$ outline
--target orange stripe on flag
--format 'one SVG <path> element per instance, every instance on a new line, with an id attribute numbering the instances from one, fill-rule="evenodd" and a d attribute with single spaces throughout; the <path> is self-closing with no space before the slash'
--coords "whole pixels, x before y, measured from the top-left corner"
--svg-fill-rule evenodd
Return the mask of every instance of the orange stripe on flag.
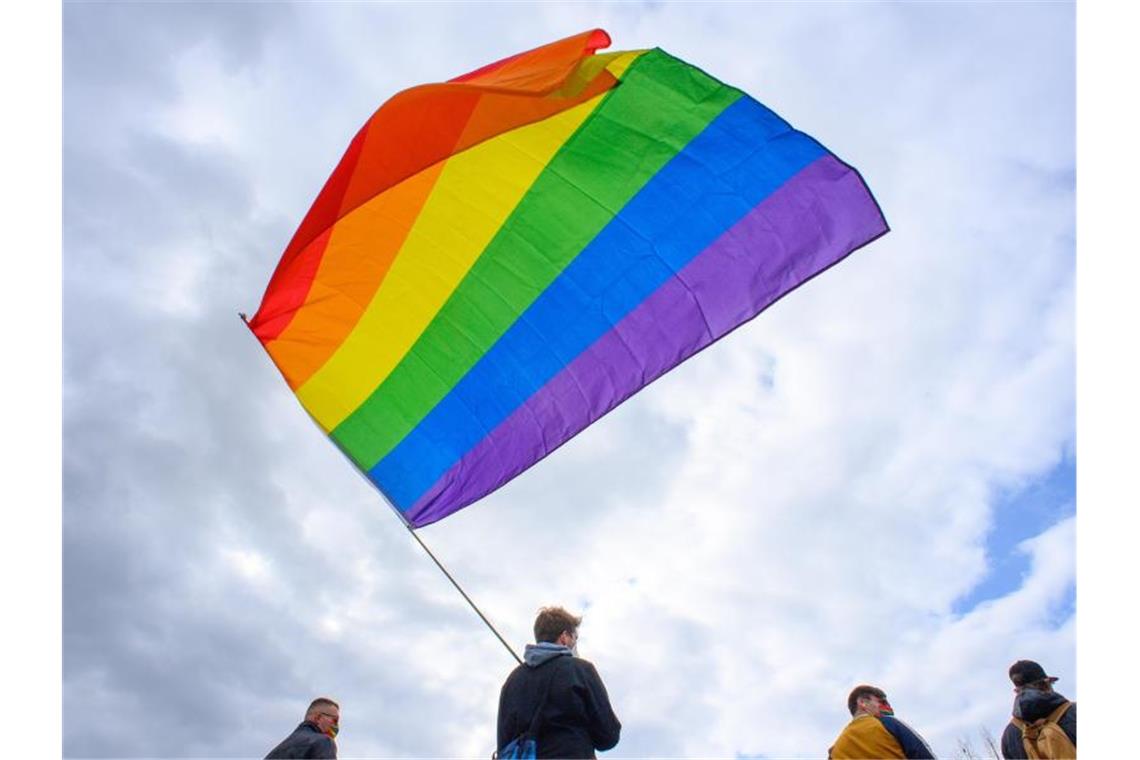
<path id="1" fill-rule="evenodd" d="M 335 351 L 355 326 L 383 281 L 446 163 L 439 162 L 360 206 L 339 221 L 332 230 L 321 264 L 304 304 L 278 338 L 264 345 L 294 391 L 306 381 Z"/>

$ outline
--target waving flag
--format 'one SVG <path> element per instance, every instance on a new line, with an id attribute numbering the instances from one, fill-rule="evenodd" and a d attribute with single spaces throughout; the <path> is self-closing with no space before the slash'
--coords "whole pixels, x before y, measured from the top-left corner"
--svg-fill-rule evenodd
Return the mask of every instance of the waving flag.
<path id="1" fill-rule="evenodd" d="M 436 521 L 504 485 L 651 381 L 888 229 L 881 213 L 858 173 L 745 93 L 658 49 L 600 54 L 610 37 L 599 29 L 500 61 L 453 80 L 404 90 L 380 107 L 355 137 L 283 254 L 250 326 L 310 415 L 384 494 L 413 529 Z"/>

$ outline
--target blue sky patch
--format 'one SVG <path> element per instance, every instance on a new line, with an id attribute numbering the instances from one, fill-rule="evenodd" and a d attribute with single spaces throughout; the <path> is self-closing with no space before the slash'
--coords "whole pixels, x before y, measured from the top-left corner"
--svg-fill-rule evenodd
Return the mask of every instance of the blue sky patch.
<path id="1" fill-rule="evenodd" d="M 1043 532 L 1059 521 L 1075 513 L 1075 459 L 1068 454 L 1042 477 L 1031 481 L 1023 486 L 998 493 L 993 528 L 987 537 L 986 552 L 990 570 L 980 583 L 954 604 L 954 614 L 965 614 L 986 601 L 1003 597 L 1016 590 L 1029 570 L 1029 556 L 1017 549 L 1019 543 Z M 1054 613 L 1053 618 L 1059 622 L 1067 618 L 1075 607 L 1075 588 Z"/>

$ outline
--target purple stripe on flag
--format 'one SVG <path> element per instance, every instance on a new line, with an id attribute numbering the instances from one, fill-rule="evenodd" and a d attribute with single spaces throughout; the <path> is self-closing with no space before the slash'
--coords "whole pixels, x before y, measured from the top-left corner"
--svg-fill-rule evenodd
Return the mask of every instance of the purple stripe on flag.
<path id="1" fill-rule="evenodd" d="M 541 459 L 645 385 L 755 315 L 782 296 L 887 230 L 885 220 L 858 174 L 830 154 L 812 163 L 752 210 L 546 384 L 457 462 L 404 515 L 414 528 L 430 524 L 488 494 Z"/>

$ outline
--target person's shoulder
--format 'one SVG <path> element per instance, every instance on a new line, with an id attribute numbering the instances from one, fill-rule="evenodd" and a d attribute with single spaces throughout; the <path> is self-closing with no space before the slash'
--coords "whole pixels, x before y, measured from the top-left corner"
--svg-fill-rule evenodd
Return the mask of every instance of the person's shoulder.
<path id="1" fill-rule="evenodd" d="M 909 740 L 915 736 L 915 732 L 904 722 L 898 718 L 892 715 L 880 715 L 875 717 L 878 723 L 899 741 Z"/>
<path id="2" fill-rule="evenodd" d="M 524 664 L 520 664 L 513 668 L 505 679 L 502 687 L 504 690 L 509 686 L 519 681 L 519 679 L 526 678 L 528 673 L 534 669 Z"/>
<path id="3" fill-rule="evenodd" d="M 305 756 L 336 758 L 335 744 L 331 738 L 322 733 L 311 724 L 302 723 L 276 747 L 268 753 L 267 758 L 288 757 L 296 757 L 298 752 L 303 752 Z"/>
<path id="4" fill-rule="evenodd" d="M 596 666 L 590 661 L 576 656 L 564 658 L 572 662 L 573 666 L 582 669 L 596 672 Z"/>
<path id="5" fill-rule="evenodd" d="M 904 721 L 894 716 L 881 715 L 877 717 L 881 724 L 897 741 L 907 758 L 934 758 L 933 751 L 917 731 Z"/>
<path id="6" fill-rule="evenodd" d="M 828 751 L 828 758 L 838 760 L 855 757 L 866 750 L 857 749 L 862 745 L 868 731 L 878 733 L 883 731 L 882 727 L 874 720 L 866 721 L 870 716 L 861 714 L 853 717 L 840 731 Z"/>
<path id="7" fill-rule="evenodd" d="M 570 664 L 566 668 L 580 675 L 590 678 L 594 678 L 601 679 L 596 667 L 591 661 L 576 657 L 563 658 L 568 660 Z"/>

